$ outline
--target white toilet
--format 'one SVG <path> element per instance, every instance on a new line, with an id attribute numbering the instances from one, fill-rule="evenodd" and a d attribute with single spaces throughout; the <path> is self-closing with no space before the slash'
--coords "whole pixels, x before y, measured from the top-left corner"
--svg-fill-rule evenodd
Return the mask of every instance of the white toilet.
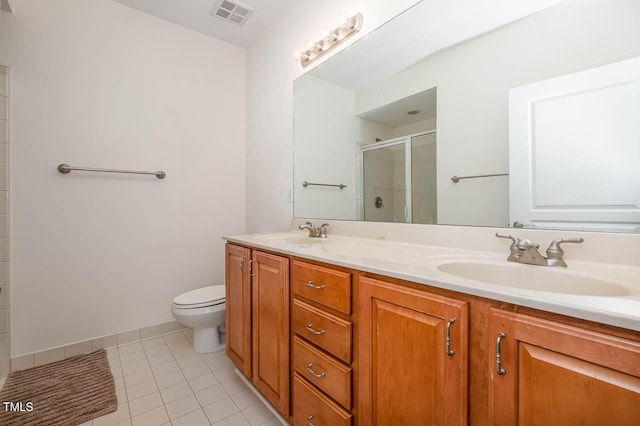
<path id="1" fill-rule="evenodd" d="M 216 285 L 196 289 L 179 295 L 173 300 L 172 313 L 178 322 L 186 326 L 194 327 L 194 352 L 199 353 L 206 353 L 215 352 L 224 349 L 225 345 L 223 332 L 224 334 L 225 310 L 225 285 Z"/>

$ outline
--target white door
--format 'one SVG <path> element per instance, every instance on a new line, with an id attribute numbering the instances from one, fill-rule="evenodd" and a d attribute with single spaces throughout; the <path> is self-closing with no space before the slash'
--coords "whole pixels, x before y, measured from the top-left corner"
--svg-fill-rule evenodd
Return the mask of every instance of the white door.
<path id="1" fill-rule="evenodd" d="M 509 106 L 510 222 L 518 221 L 528 227 L 640 232 L 640 57 L 516 88 L 511 90 Z"/>

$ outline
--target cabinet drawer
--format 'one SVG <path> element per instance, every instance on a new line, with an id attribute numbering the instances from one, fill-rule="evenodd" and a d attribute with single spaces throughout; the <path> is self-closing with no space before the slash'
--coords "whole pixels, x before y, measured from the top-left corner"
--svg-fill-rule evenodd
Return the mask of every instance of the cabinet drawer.
<path id="1" fill-rule="evenodd" d="M 294 294 L 307 298 L 324 306 L 334 309 L 347 315 L 351 313 L 351 274 L 298 261 L 294 261 L 292 265 L 292 283 Z"/>
<path id="2" fill-rule="evenodd" d="M 293 426 L 307 426 L 312 423 L 315 426 L 350 426 L 352 415 L 343 409 L 318 391 L 311 385 L 298 375 L 294 373 L 293 395 Z"/>
<path id="3" fill-rule="evenodd" d="M 293 305 L 293 329 L 295 333 L 329 352 L 347 363 L 351 363 L 351 352 L 352 326 L 351 322 L 346 321 L 313 307 L 294 298 Z"/>
<path id="4" fill-rule="evenodd" d="M 294 370 L 335 400 L 337 402 L 347 409 L 351 409 L 351 368 L 346 367 L 339 362 L 319 351 L 296 336 L 293 343 L 293 366 Z"/>

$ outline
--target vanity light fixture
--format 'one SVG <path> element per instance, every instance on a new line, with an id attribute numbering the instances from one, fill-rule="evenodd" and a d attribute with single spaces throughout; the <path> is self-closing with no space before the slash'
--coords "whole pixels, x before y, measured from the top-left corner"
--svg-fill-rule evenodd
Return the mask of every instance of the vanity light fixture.
<path id="1" fill-rule="evenodd" d="M 330 50 L 361 29 L 363 18 L 362 13 L 358 13 L 349 18 L 343 17 L 340 18 L 341 23 L 337 28 L 332 31 L 325 29 L 322 32 L 322 39 L 317 41 L 309 40 L 307 43 L 307 48 L 304 52 L 296 51 L 294 54 L 295 58 L 300 60 L 302 66 L 306 67 L 316 59 Z"/>

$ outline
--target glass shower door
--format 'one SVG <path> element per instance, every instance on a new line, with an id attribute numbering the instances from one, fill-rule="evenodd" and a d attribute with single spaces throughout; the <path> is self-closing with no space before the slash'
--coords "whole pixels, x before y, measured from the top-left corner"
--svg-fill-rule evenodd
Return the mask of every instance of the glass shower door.
<path id="1" fill-rule="evenodd" d="M 437 223 L 437 201 L 436 130 L 425 132 L 361 147 L 361 196 L 360 203 L 361 219 L 365 221 L 398 222 L 433 224 Z"/>
<path id="2" fill-rule="evenodd" d="M 406 141 L 387 143 L 370 149 L 364 149 L 362 153 L 363 208 L 365 221 L 392 222 L 410 222 L 410 217 L 407 221 L 406 196 Z"/>

